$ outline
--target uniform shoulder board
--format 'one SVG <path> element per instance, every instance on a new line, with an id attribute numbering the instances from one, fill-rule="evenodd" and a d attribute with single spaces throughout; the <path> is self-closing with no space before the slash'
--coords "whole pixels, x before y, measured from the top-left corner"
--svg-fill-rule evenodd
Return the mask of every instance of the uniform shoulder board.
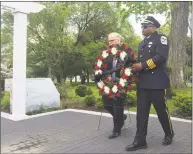
<path id="1" fill-rule="evenodd" d="M 165 35 L 161 35 L 160 38 L 161 44 L 166 45 L 168 44 L 167 37 Z"/>

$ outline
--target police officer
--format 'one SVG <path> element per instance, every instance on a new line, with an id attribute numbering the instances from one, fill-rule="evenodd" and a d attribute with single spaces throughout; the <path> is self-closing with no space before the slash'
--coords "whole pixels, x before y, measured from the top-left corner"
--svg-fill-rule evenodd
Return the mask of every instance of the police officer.
<path id="1" fill-rule="evenodd" d="M 174 136 L 172 125 L 170 118 L 168 109 L 166 104 L 165 93 L 165 89 L 170 87 L 170 81 L 168 72 L 166 66 L 166 62 L 168 55 L 169 48 L 168 44 L 168 40 L 166 36 L 157 32 L 156 29 L 160 27 L 160 23 L 152 16 L 148 16 L 142 23 L 142 33 L 145 37 L 143 41 L 139 44 L 138 51 L 138 60 L 140 63 L 133 64 L 132 68 L 134 72 L 139 72 L 139 82 L 137 86 L 137 118 L 136 116 L 137 124 L 137 129 L 135 137 L 134 142 L 126 147 L 126 151 L 133 151 L 138 149 L 147 148 L 146 138 L 149 114 L 151 103 L 152 103 L 157 113 L 160 122 L 164 131 L 165 135 L 163 141 L 163 145 L 167 145 L 171 144 Z"/>

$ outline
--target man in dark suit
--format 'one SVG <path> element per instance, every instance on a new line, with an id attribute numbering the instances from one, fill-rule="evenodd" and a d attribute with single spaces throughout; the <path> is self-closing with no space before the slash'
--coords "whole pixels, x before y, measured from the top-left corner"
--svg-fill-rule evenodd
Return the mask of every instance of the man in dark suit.
<path id="1" fill-rule="evenodd" d="M 124 94 L 120 97 L 116 97 L 116 99 L 110 99 L 108 96 L 104 95 L 103 94 L 102 99 L 104 103 L 104 107 L 113 117 L 113 130 L 111 134 L 109 135 L 109 139 L 112 139 L 117 137 L 121 135 L 121 128 L 122 128 L 124 124 L 124 121 L 127 117 L 125 113 L 124 115 L 124 109 L 125 97 L 126 95 Z M 108 56 L 105 60 L 105 62 L 107 65 L 107 67 L 106 72 L 109 72 L 109 74 L 107 73 L 108 77 L 110 75 L 113 81 L 116 81 L 116 78 L 120 78 L 120 69 L 113 71 L 111 71 L 116 69 L 116 68 L 121 62 L 120 58 L 117 58 L 112 56 Z M 108 36 L 109 45 L 112 49 L 112 47 L 116 47 L 121 44 L 121 35 L 117 33 L 110 33 Z M 101 79 L 99 78 L 94 80 L 96 81 L 97 82 Z M 126 63 L 128 60 L 129 59 L 126 59 Z M 129 54 L 129 53 L 130 52 L 126 53 Z"/>
<path id="2" fill-rule="evenodd" d="M 170 84 L 169 73 L 166 67 L 166 62 L 168 57 L 168 53 L 169 49 L 168 40 L 166 36 L 157 32 L 156 29 L 160 27 L 160 23 L 156 19 L 149 15 L 142 24 L 142 32 L 145 37 L 143 41 L 139 44 L 138 55 L 138 61 L 140 62 L 133 65 L 133 72 L 139 72 L 139 82 L 137 86 L 137 129 L 135 137 L 133 144 L 127 146 L 125 151 L 133 151 L 138 149 L 147 148 L 146 138 L 149 114 L 151 103 L 153 104 L 158 116 L 158 118 L 161 124 L 165 134 L 163 141 L 163 145 L 167 145 L 171 144 L 174 136 L 174 133 L 167 106 L 165 96 L 165 89 L 169 88 Z"/>
<path id="3" fill-rule="evenodd" d="M 125 97 L 120 97 L 115 100 L 116 99 L 110 99 L 106 96 L 102 96 L 102 99 L 104 103 L 104 107 L 113 117 L 113 123 L 114 125 L 112 134 L 110 134 L 109 139 L 112 139 L 118 137 L 121 133 L 121 129 L 124 123 L 124 121 L 127 117 L 124 113 L 124 107 Z M 118 45 L 120 45 L 121 41 L 121 35 L 117 33 L 112 33 L 108 35 L 109 46 L 110 45 L 111 47 L 115 47 Z M 107 62 L 108 68 L 106 69 L 110 70 L 116 68 L 118 64 L 120 59 L 113 57 L 115 58 L 110 57 L 109 59 L 111 59 Z M 120 78 L 120 70 L 113 72 L 111 75 L 113 81 L 115 81 L 117 76 L 117 78 Z"/>

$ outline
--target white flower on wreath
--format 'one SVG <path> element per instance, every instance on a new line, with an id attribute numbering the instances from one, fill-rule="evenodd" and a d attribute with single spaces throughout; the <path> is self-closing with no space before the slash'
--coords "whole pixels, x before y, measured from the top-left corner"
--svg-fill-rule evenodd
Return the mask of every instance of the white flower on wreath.
<path id="1" fill-rule="evenodd" d="M 107 94 L 109 94 L 110 90 L 110 88 L 106 86 L 104 88 L 104 92 Z"/>
<path id="2" fill-rule="evenodd" d="M 98 60 L 97 65 L 99 67 L 101 67 L 102 63 L 102 61 L 100 60 Z"/>
<path id="3" fill-rule="evenodd" d="M 105 84 L 101 81 L 100 80 L 97 84 L 98 87 L 102 89 L 104 85 Z"/>
<path id="4" fill-rule="evenodd" d="M 102 56 L 104 59 L 109 56 L 109 52 L 108 54 L 107 50 L 105 50 L 102 52 Z"/>
<path id="5" fill-rule="evenodd" d="M 125 83 L 128 81 L 125 79 L 120 79 L 119 84 L 123 87 L 125 87 Z"/>
<path id="6" fill-rule="evenodd" d="M 111 50 L 111 52 L 114 56 L 117 52 L 117 50 L 114 46 Z"/>
<path id="7" fill-rule="evenodd" d="M 98 69 L 100 70 L 96 70 L 95 72 L 95 76 L 96 75 L 100 73 L 102 74 L 102 70 Z"/>
<path id="8" fill-rule="evenodd" d="M 120 59 L 123 61 L 127 54 L 124 50 L 123 52 L 120 53 Z"/>
<path id="9" fill-rule="evenodd" d="M 118 88 L 115 84 L 112 89 L 113 93 L 117 93 L 118 89 Z"/>
<path id="10" fill-rule="evenodd" d="M 128 76 L 132 75 L 131 74 L 131 69 L 130 68 L 126 68 L 125 70 L 125 74 Z"/>

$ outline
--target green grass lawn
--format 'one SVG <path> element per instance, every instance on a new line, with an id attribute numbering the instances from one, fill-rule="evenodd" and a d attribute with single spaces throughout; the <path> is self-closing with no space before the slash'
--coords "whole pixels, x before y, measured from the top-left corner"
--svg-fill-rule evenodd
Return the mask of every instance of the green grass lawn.
<path id="1" fill-rule="evenodd" d="M 74 100 L 78 101 L 83 102 L 84 98 L 85 97 L 80 97 L 75 94 L 75 90 L 76 86 L 71 86 L 69 82 L 65 83 L 67 84 L 68 90 L 69 101 L 71 104 Z M 93 94 L 96 98 L 100 98 L 102 96 L 100 96 L 97 88 L 96 87 L 95 83 L 90 83 L 85 85 L 92 89 Z M 170 99 L 168 100 L 167 101 L 167 105 L 169 109 L 170 114 L 171 113 L 173 112 L 178 108 L 176 107 L 175 107 L 171 99 Z M 177 93 L 192 93 L 192 89 L 190 88 L 185 88 L 183 89 L 174 89 L 174 92 Z M 156 112 L 152 104 L 151 106 L 150 113 L 152 114 L 156 114 Z M 130 106 L 129 111 L 133 111 L 136 112 L 136 107 L 131 107 Z"/>

